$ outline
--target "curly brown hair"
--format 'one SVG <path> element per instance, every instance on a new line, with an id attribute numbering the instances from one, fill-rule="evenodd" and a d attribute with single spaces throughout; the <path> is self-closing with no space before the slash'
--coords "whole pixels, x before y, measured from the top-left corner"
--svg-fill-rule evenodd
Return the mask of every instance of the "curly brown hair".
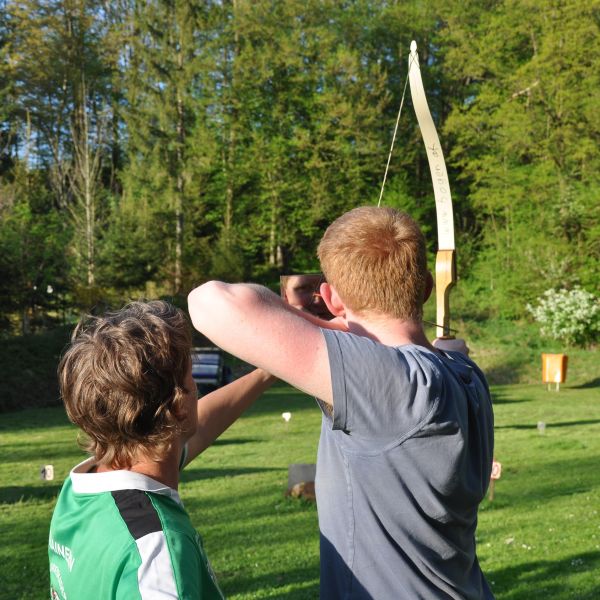
<path id="1" fill-rule="evenodd" d="M 424 237 L 417 223 L 407 214 L 388 207 L 365 206 L 354 209 L 342 215 L 328 227 L 318 247 L 318 255 L 324 275 L 350 309 L 358 313 L 365 312 L 383 314 L 405 320 L 421 320 L 423 312 L 423 305 L 428 272 Z"/>
<path id="2" fill-rule="evenodd" d="M 69 419 L 84 431 L 88 439 L 79 441 L 83 447 L 94 455 L 98 463 L 115 468 L 130 468 L 140 454 L 155 460 L 160 459 L 169 448 L 182 428 L 185 419 L 186 377 L 190 366 L 191 333 L 188 319 L 182 311 L 163 301 L 133 302 L 120 310 L 100 317 L 88 316 L 82 319 L 73 333 L 70 345 L 61 359 L 58 369 L 60 389 Z"/>

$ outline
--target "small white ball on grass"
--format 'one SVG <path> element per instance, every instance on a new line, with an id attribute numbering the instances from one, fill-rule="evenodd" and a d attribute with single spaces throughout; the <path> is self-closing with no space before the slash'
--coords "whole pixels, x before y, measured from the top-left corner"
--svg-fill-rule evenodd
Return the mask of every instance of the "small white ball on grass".
<path id="1" fill-rule="evenodd" d="M 286 423 L 290 421 L 292 414 L 291 416 L 291 412 L 283 412 L 281 416 L 283 416 L 282 417 Z"/>

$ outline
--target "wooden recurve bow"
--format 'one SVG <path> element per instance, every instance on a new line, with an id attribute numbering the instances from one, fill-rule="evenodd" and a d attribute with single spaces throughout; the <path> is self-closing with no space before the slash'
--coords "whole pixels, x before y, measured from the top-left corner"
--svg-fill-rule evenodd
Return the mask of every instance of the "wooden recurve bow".
<path id="1" fill-rule="evenodd" d="M 436 208 L 438 239 L 438 251 L 436 256 L 435 277 L 437 315 L 436 320 L 436 338 L 451 339 L 450 317 L 449 300 L 450 291 L 456 282 L 456 266 L 454 224 L 451 194 L 445 161 L 439 139 L 428 105 L 422 81 L 416 42 L 412 41 L 410 49 L 408 73 L 412 100 L 427 154 L 433 184 Z"/>

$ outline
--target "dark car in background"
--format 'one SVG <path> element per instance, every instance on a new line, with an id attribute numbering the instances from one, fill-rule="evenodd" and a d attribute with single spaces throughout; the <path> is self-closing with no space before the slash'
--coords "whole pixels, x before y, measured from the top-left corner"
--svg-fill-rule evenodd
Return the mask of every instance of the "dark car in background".
<path id="1" fill-rule="evenodd" d="M 232 375 L 229 366 L 225 364 L 223 353 L 219 348 L 213 347 L 194 347 L 191 352 L 192 364 L 192 375 L 198 389 L 199 395 L 204 395 L 232 381 Z"/>

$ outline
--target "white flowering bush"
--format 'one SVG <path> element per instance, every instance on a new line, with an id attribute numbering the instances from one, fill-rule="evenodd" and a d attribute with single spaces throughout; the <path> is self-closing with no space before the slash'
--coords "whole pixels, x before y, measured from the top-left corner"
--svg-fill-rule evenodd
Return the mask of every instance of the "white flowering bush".
<path id="1" fill-rule="evenodd" d="M 556 290 L 552 289 L 545 291 L 538 301 L 537 306 L 527 305 L 527 309 L 541 326 L 540 330 L 542 335 L 564 342 L 569 345 L 579 345 L 583 346 L 597 340 L 600 330 L 600 302 L 593 294 L 576 285 L 572 290 L 562 289 Z"/>

